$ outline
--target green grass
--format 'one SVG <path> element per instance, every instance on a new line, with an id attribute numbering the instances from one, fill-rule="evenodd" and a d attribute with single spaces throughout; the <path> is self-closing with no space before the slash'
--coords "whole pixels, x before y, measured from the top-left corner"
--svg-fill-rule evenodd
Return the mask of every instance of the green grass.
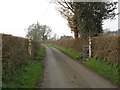
<path id="1" fill-rule="evenodd" d="M 45 47 L 41 45 L 37 51 L 35 52 L 33 60 L 34 59 L 38 61 L 43 58 L 45 54 L 44 48 Z"/>
<path id="2" fill-rule="evenodd" d="M 17 74 L 14 74 L 14 76 L 13 81 L 11 81 L 5 84 L 3 88 L 34 88 L 36 84 L 36 82 L 40 77 L 40 75 L 42 71 L 42 66 L 39 62 L 35 61 L 31 62 L 33 63 L 30 63 L 25 67 L 19 70 L 20 71 L 15 73 Z"/>
<path id="3" fill-rule="evenodd" d="M 81 57 L 82 53 L 75 50 L 71 48 L 65 48 L 61 46 L 55 45 L 50 45 L 58 49 L 69 56 L 74 59 L 79 59 Z"/>
<path id="4" fill-rule="evenodd" d="M 40 49 L 37 51 L 38 58 L 39 56 L 40 58 L 40 59 L 44 57 L 45 53 L 44 48 L 44 46 L 42 46 L 38 48 Z"/>
<path id="5" fill-rule="evenodd" d="M 108 79 L 109 80 L 110 80 L 115 84 L 119 86 L 120 86 L 120 82 L 118 78 L 118 67 L 115 65 L 109 63 L 103 60 L 98 60 L 95 58 L 91 58 L 85 61 L 83 61 L 83 64 L 92 69 L 96 71 L 101 75 Z"/>
<path id="6" fill-rule="evenodd" d="M 42 66 L 39 62 L 33 61 L 35 62 L 32 62 L 29 66 L 25 68 L 24 72 L 21 73 L 22 78 L 21 87 L 24 88 L 35 88 L 36 82 L 40 77 L 40 75 L 42 71 Z"/>
<path id="7" fill-rule="evenodd" d="M 10 81 L 4 82 L 3 83 L 3 88 L 35 88 L 36 87 L 36 83 L 38 79 L 39 79 L 42 72 L 43 67 L 41 63 L 40 64 L 40 60 L 32 60 L 34 61 L 29 61 L 28 64 L 27 64 L 23 67 L 16 71 L 14 74 L 9 76 L 10 77 L 5 77 Z M 39 56 L 42 60 L 43 55 L 44 57 L 45 52 L 44 51 L 44 47 L 43 46 L 39 46 L 41 47 L 39 48 L 37 54 L 38 52 L 37 57 Z"/>
<path id="8" fill-rule="evenodd" d="M 118 77 L 119 77 L 118 74 L 119 76 L 118 72 L 118 68 L 120 71 L 120 66 L 119 69 L 117 65 L 113 65 L 113 64 L 106 62 L 108 61 L 102 60 L 98 60 L 95 58 L 91 58 L 87 60 L 82 62 L 83 64 L 99 73 L 100 75 L 105 77 L 107 79 L 111 81 L 118 86 L 120 86 L 120 81 Z M 61 46 L 54 45 L 50 45 L 58 49 L 63 52 L 69 56 L 74 59 L 77 59 L 81 57 L 82 53 L 74 50 L 72 49 L 68 49 Z"/>

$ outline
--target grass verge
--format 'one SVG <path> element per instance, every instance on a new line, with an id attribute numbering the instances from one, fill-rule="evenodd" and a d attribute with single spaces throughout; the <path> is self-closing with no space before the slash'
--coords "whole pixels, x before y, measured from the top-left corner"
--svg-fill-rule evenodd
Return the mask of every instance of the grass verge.
<path id="1" fill-rule="evenodd" d="M 55 45 L 50 45 L 58 49 L 69 56 L 74 59 L 79 59 L 81 57 L 82 53 L 75 50 L 71 48 L 65 48 L 61 46 Z"/>
<path id="2" fill-rule="evenodd" d="M 95 58 L 91 58 L 87 60 L 82 62 L 84 65 L 94 70 L 100 74 L 102 76 L 111 81 L 118 86 L 120 86 L 120 82 L 119 77 L 118 68 L 120 71 L 120 67 L 117 66 L 107 62 L 104 60 L 98 60 Z M 61 46 L 54 45 L 50 45 L 58 49 L 66 54 L 71 57 L 71 58 L 76 59 L 80 58 L 82 55 L 82 53 L 74 50 L 72 49 L 68 49 Z"/>
<path id="3" fill-rule="evenodd" d="M 7 83 L 6 84 L 3 88 L 34 88 L 36 84 L 36 82 L 39 78 L 42 70 L 42 65 L 37 61 L 33 61 L 33 62 L 28 64 L 28 65 L 16 72 L 16 74 L 14 74 L 14 76 L 13 80 Z"/>
<path id="4" fill-rule="evenodd" d="M 92 69 L 98 72 L 98 73 L 106 78 L 111 81 L 115 84 L 119 86 L 120 86 L 120 82 L 118 78 L 118 66 L 114 65 L 109 63 L 104 60 L 98 60 L 95 58 L 91 58 L 87 60 L 82 62 L 83 64 Z"/>
<path id="5" fill-rule="evenodd" d="M 43 67 L 41 63 L 40 64 L 40 59 L 38 60 L 29 61 L 27 65 L 25 65 L 14 73 L 14 74 L 8 77 L 6 77 L 9 81 L 4 83 L 3 81 L 3 88 L 34 88 L 36 87 L 36 83 L 38 79 L 39 79 L 42 72 Z M 44 47 L 42 46 L 40 46 L 37 52 L 36 57 L 38 58 L 39 56 L 42 60 L 42 56 L 43 57 L 45 53 L 44 51 Z"/>

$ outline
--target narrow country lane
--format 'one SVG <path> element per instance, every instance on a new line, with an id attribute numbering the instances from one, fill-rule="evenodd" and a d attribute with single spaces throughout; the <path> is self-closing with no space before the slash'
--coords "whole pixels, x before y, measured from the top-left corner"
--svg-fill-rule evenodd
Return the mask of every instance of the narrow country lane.
<path id="1" fill-rule="evenodd" d="M 44 60 L 45 60 L 45 68 L 43 80 L 41 84 L 41 87 L 44 88 L 114 88 L 117 86 L 115 86 L 111 83 L 99 75 L 87 68 L 81 64 L 73 60 L 67 56 L 63 53 L 56 49 L 50 46 L 45 45 L 46 51 L 46 56 Z"/>

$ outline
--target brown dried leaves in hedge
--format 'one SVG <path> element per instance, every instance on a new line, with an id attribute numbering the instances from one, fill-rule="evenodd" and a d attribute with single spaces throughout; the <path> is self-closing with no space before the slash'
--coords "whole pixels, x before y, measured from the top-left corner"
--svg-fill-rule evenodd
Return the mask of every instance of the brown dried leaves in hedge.
<path id="1" fill-rule="evenodd" d="M 3 69 L 8 69 L 6 68 L 12 69 L 16 69 L 20 67 L 21 67 L 21 65 L 27 61 L 28 55 L 28 47 L 27 49 L 28 45 L 28 40 L 26 39 L 21 38 L 17 37 L 14 37 L 10 35 L 2 35 L 2 59 Z"/>
<path id="2" fill-rule="evenodd" d="M 92 40 L 92 56 L 98 57 L 100 59 L 104 59 L 106 58 L 109 62 L 114 63 L 116 63 L 117 65 L 118 61 L 118 52 L 120 48 L 120 36 L 101 36 L 97 37 L 93 37 Z M 83 46 L 88 45 L 88 38 L 78 38 L 80 39 L 76 42 L 78 43 L 75 43 L 75 40 L 71 39 L 65 39 L 65 40 L 63 39 L 52 42 L 58 45 L 63 46 L 67 48 L 73 48 L 77 50 L 78 51 L 82 51 L 83 47 Z"/>
<path id="3" fill-rule="evenodd" d="M 17 37 L 10 35 L 3 34 L 2 37 L 2 59 L 3 73 L 4 75 L 12 73 L 10 74 L 12 74 L 22 67 L 24 65 L 28 63 L 32 58 L 32 56 L 34 56 L 34 52 L 38 49 L 38 45 L 39 45 L 37 41 L 32 41 L 32 49 L 31 47 L 33 55 L 31 56 L 30 56 L 28 52 L 29 40 L 24 38 L 18 37 Z"/>

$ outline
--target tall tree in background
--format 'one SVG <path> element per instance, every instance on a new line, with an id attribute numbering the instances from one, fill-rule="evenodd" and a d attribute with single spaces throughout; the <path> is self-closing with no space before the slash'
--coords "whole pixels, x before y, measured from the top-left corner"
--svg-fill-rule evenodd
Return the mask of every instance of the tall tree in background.
<path id="1" fill-rule="evenodd" d="M 74 34 L 75 39 L 78 39 L 78 32 L 77 28 L 77 24 L 76 20 L 77 22 L 76 18 L 77 20 L 75 13 L 75 8 L 73 2 L 67 2 L 64 0 L 60 1 L 62 2 L 56 1 L 58 2 L 54 2 L 58 5 L 59 5 L 58 11 L 59 11 L 64 18 L 68 21 L 68 26 L 72 29 L 70 30 L 74 32 Z"/>
<path id="2" fill-rule="evenodd" d="M 40 25 L 37 21 L 37 24 L 33 24 L 28 27 L 27 32 L 26 38 L 27 36 L 27 38 L 31 38 L 31 39 L 39 41 L 46 40 L 47 40 L 49 36 L 52 31 L 53 30 L 49 29 L 51 28 L 46 25 Z"/>
<path id="3" fill-rule="evenodd" d="M 78 34 L 80 34 L 80 36 L 96 36 L 103 32 L 102 28 L 102 24 L 104 19 L 109 19 L 109 18 L 113 19 L 115 16 L 116 15 L 114 11 L 116 8 L 116 6 L 117 2 L 108 2 L 110 1 L 106 2 L 67 2 L 66 0 L 62 0 L 62 1 L 60 0 L 60 2 L 59 1 L 55 2 L 59 5 L 59 7 L 58 11 L 59 10 L 62 16 L 63 16 L 67 19 L 68 23 L 69 27 L 70 26 L 72 32 L 73 30 L 75 39 L 79 38 L 78 37 Z"/>
<path id="4" fill-rule="evenodd" d="M 116 6 L 117 2 L 79 2 L 75 3 L 76 7 L 77 21 L 79 24 L 77 24 L 77 28 L 81 36 L 96 36 L 103 32 L 102 26 L 103 20 L 108 19 L 113 19 L 115 16 L 116 15 L 114 11 L 116 8 Z"/>

